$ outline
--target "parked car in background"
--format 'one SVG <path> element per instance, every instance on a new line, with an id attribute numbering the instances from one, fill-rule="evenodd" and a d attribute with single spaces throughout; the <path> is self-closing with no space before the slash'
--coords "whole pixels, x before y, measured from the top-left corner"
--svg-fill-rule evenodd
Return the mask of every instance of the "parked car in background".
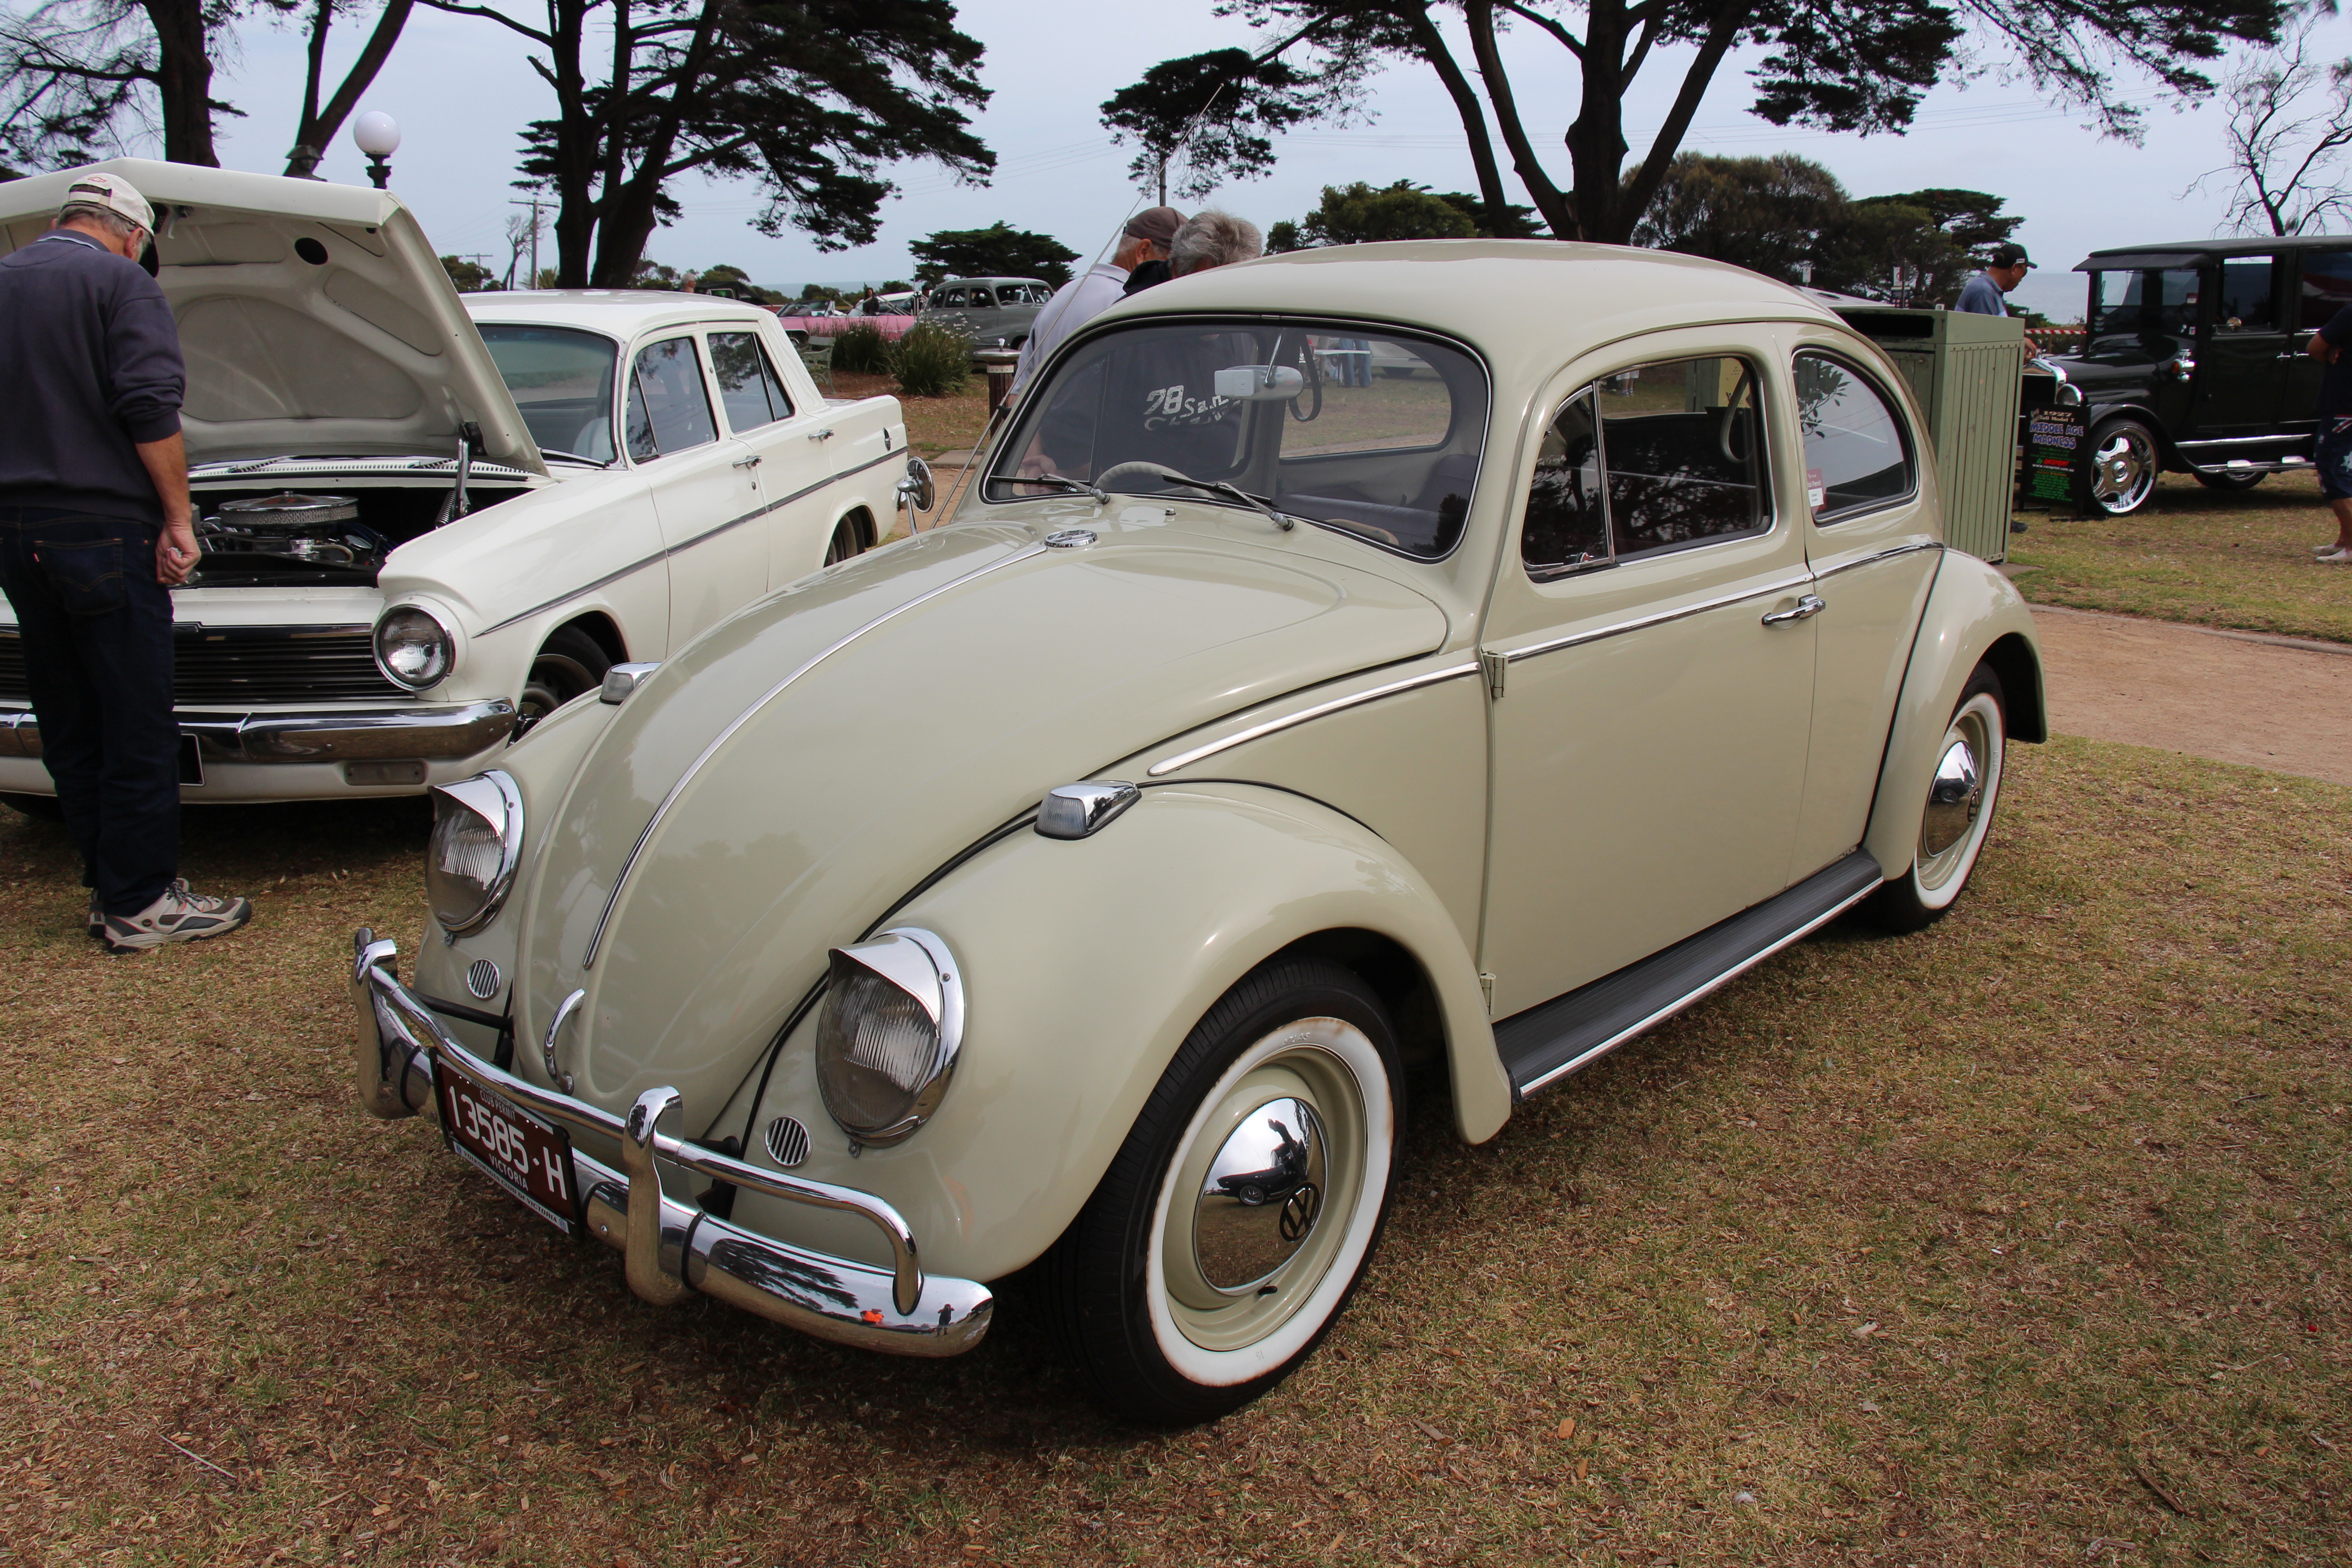
<path id="1" fill-rule="evenodd" d="M 778 326 L 796 347 L 816 345 L 854 328 L 871 328 L 888 341 L 895 341 L 914 324 L 914 315 L 903 312 L 879 312 L 872 314 L 830 310 L 821 312 L 797 306 L 778 308 L 775 313 Z"/>
<path id="2" fill-rule="evenodd" d="M 887 531 L 908 456 L 896 401 L 825 402 L 770 314 L 751 306 L 677 292 L 456 292 L 411 214 L 386 192 L 173 163 L 108 162 L 157 207 L 160 281 L 177 315 L 189 374 L 184 417 L 202 555 L 194 577 L 173 595 L 184 799 L 195 803 L 404 794 L 478 773 L 520 731 L 602 682 L 612 666 L 662 659 L 747 603 L 869 546 Z M 49 796 L 12 610 L 0 600 L 0 795 Z M 12 249 L 46 230 L 72 174 L 0 184 L 0 225 Z"/>
<path id="3" fill-rule="evenodd" d="M 920 320 L 946 326 L 963 334 L 977 347 L 1018 347 L 1026 341 L 1039 310 L 1053 298 L 1053 286 L 1035 279 L 984 278 L 948 280 L 928 290 Z"/>
<path id="4" fill-rule="evenodd" d="M 1268 1389 L 1311 1352 L 1356 1288 L 1395 1198 L 1408 1067 L 1427 1065 L 1463 1139 L 1492 1138 L 1520 1103 L 1850 908 L 1916 931 L 1953 906 L 1987 842 L 2010 742 L 2045 732 L 2032 619 L 2002 575 L 1940 541 L 1943 500 L 1915 405 L 1884 353 L 1820 304 L 1748 271 L 1668 253 L 1548 242 L 1462 241 L 1313 249 L 1179 279 L 1114 306 L 1055 351 L 952 520 L 751 606 L 609 700 L 563 709 L 484 774 L 441 789 L 425 877 L 432 913 L 404 980 L 394 942 L 360 931 L 352 971 L 362 1100 L 376 1115 L 435 1114 L 456 1150 L 557 1227 L 621 1249 L 631 1289 L 659 1304 L 699 1291 L 824 1338 L 899 1354 L 955 1354 L 988 1331 L 993 1282 L 1025 1268 L 1073 1360 L 1113 1409 L 1156 1422 L 1207 1419 Z M 1318 365 L 1356 341 L 1415 374 L 1349 387 Z"/>
<path id="5" fill-rule="evenodd" d="M 2126 516 L 2148 503 L 2158 471 L 2187 472 L 2211 489 L 2247 490 L 2269 475 L 2309 466 L 2321 366 L 2304 351 L 2312 334 L 2352 300 L 2352 237 L 2299 236 L 2213 239 L 2123 247 L 2096 252 L 2075 268 L 2088 275 L 2084 341 L 2078 352 L 2042 358 L 2023 384 L 2026 441 L 2083 510 L 2095 514 Z"/>

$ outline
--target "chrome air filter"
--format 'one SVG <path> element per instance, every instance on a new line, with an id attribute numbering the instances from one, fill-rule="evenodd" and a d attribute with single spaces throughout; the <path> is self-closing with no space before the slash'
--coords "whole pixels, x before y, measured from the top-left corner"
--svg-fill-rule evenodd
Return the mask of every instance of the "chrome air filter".
<path id="1" fill-rule="evenodd" d="M 238 529 L 296 532 L 328 530 L 331 524 L 358 520 L 360 507 L 351 497 L 283 492 L 276 495 L 222 502 L 216 514 L 221 524 Z"/>

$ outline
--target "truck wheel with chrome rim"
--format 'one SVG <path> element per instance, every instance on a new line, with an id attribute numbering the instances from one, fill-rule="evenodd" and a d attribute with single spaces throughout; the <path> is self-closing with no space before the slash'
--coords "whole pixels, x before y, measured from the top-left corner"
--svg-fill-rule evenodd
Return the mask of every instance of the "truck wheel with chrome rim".
<path id="1" fill-rule="evenodd" d="M 1979 665 L 1965 688 L 1943 737 L 1930 782 L 1919 836 L 1909 873 L 1886 883 L 1864 904 L 1865 912 L 1884 928 L 1898 931 L 1917 931 L 1940 919 L 1962 892 L 1989 835 L 2002 774 L 2006 734 L 2004 697 L 1999 677 L 1988 665 Z"/>
<path id="2" fill-rule="evenodd" d="M 2139 510 L 2150 498 L 2162 463 L 2155 433 L 2139 421 L 2126 416 L 2116 416 L 2100 423 L 2094 431 L 2082 483 L 2082 510 L 2086 515 L 2126 516 Z"/>
<path id="3" fill-rule="evenodd" d="M 2194 477 L 2200 484 L 2205 488 L 2227 493 L 2237 493 L 2251 490 L 2263 482 L 2268 476 L 2266 471 L 2237 472 L 2224 471 L 2198 471 Z"/>
<path id="4" fill-rule="evenodd" d="M 1402 1106 L 1402 1077 L 1392 1033 L 1378 997 L 1359 977 L 1328 962 L 1301 958 L 1267 963 L 1230 990 L 1191 1032 L 1085 1208 L 1045 1259 L 1044 1279 L 1066 1349 L 1102 1402 L 1118 1415 L 1159 1425 L 1213 1420 L 1271 1388 L 1304 1361 L 1334 1322 L 1360 1280 L 1386 1219 Z"/>

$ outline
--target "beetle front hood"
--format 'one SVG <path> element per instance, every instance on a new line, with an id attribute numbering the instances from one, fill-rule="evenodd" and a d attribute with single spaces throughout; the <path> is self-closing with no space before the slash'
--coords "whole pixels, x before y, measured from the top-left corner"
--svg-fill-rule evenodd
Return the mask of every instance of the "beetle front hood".
<path id="1" fill-rule="evenodd" d="M 665 665 L 629 699 L 577 773 L 559 811 L 541 810 L 529 831 L 544 834 L 523 900 L 518 1028 L 534 1041 L 561 997 L 582 987 L 590 997 L 558 1049 L 581 1094 L 615 1110 L 656 1083 L 679 1089 L 691 1132 L 709 1125 L 793 1004 L 823 973 L 826 948 L 851 942 L 959 851 L 1066 784 L 1163 739 L 1286 692 L 1441 647 L 1448 621 L 1437 605 L 1386 575 L 1191 533 L 1100 527 L 1102 542 L 1087 550 L 1043 549 L 1028 528 L 963 525 L 907 542 L 803 583 L 737 615 Z M 986 1005 L 986 978 L 972 977 L 973 1006 Z"/>
<path id="2" fill-rule="evenodd" d="M 545 464 L 486 347 L 415 216 L 386 191 L 146 160 L 116 159 L 89 166 L 124 178 L 155 208 L 158 279 L 176 316 L 188 374 L 183 420 L 192 464 L 274 456 L 457 455 L 461 426 L 478 424 L 487 459 L 543 475 Z M 72 181 L 86 168 L 0 184 L 0 225 L 11 250 L 32 242 L 48 227 Z"/>

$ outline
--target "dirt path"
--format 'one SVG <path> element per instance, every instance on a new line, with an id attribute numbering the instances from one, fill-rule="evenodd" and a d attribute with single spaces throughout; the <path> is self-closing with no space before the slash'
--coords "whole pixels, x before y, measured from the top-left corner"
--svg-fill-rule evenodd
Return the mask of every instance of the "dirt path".
<path id="1" fill-rule="evenodd" d="M 2160 748 L 2352 785 L 2352 647 L 2039 605 L 2033 610 L 2043 645 L 2052 729 L 2095 739 Z"/>

